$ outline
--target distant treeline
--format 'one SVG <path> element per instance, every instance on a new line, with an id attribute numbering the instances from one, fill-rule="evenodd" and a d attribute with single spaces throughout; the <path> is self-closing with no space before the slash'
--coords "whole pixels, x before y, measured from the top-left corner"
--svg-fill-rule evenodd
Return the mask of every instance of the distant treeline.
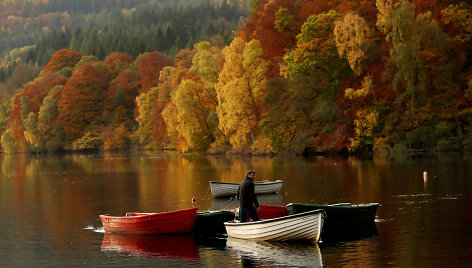
<path id="1" fill-rule="evenodd" d="M 4 57 L 0 66 L 0 83 L 5 82 L 10 78 L 17 64 L 17 57 L 8 57 L 14 48 L 13 56 L 17 56 L 19 48 L 27 46 L 22 52 L 20 56 L 22 63 L 44 66 L 55 51 L 66 48 L 80 51 L 84 55 L 93 55 L 101 59 L 113 52 L 123 52 L 135 57 L 144 52 L 158 51 L 167 55 L 174 56 L 181 48 L 189 48 L 199 41 L 206 40 L 215 35 L 220 35 L 224 37 L 225 42 L 229 42 L 240 18 L 246 16 L 248 12 L 246 7 L 235 1 L 226 1 L 204 0 L 195 1 L 185 0 L 138 1 L 132 0 L 121 1 L 111 0 L 100 1 L 90 0 L 79 1 L 71 0 L 53 0 L 49 1 L 4 1 L 0 3 L 4 7 L 0 14 L 6 18 L 0 19 L 0 52 Z"/>

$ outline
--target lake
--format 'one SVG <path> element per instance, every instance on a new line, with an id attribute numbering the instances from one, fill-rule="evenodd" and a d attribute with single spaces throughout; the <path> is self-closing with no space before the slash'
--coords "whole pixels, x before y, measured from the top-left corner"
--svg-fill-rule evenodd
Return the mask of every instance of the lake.
<path id="1" fill-rule="evenodd" d="M 55 155 L 2 155 L 0 159 L 1 172 L 0 187 L 0 267 L 51 266 L 55 267 L 76 266 L 123 267 L 161 266 L 256 267 L 337 267 L 341 266 L 362 267 L 462 267 L 472 264 L 472 216 L 471 210 L 472 178 L 472 156 L 464 154 L 412 157 L 366 159 L 326 157 L 203 157 L 193 156 L 183 157 L 173 153 L 146 152 L 142 153 L 116 153 Z M 248 169 L 256 170 L 256 180 L 283 180 L 284 184 L 280 193 L 258 197 L 261 204 L 283 205 L 291 202 L 323 204 L 349 202 L 355 204 L 380 202 L 374 228 L 333 240 L 323 241 L 316 245 L 304 243 L 276 243 L 241 241 L 224 237 L 196 238 L 192 235 L 147 236 L 104 234 L 98 215 L 105 214 L 120 216 L 127 212 L 157 212 L 196 207 L 201 211 L 234 207 L 238 204 L 229 198 L 212 199 L 208 181 L 240 182 Z M 422 175 L 427 171 L 427 181 Z"/>

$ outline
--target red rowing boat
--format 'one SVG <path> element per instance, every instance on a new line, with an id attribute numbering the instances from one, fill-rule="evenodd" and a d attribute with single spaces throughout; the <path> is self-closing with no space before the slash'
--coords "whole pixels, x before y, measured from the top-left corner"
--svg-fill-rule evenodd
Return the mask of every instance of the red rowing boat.
<path id="1" fill-rule="evenodd" d="M 271 219 L 285 216 L 289 215 L 288 211 L 285 206 L 267 205 L 260 205 L 260 208 L 258 212 L 258 215 L 261 220 L 266 219 Z M 239 217 L 239 208 L 235 208 L 237 209 L 234 209 L 234 214 L 236 214 L 238 219 Z M 250 220 L 250 219 L 251 218 L 247 219 Z"/>
<path id="2" fill-rule="evenodd" d="M 258 213 L 259 218 L 262 219 L 271 219 L 285 216 L 289 215 L 288 211 L 285 206 L 265 205 L 260 205 L 260 209 Z"/>
<path id="3" fill-rule="evenodd" d="M 191 208 L 182 210 L 158 213 L 128 213 L 123 217 L 118 217 L 106 215 L 100 215 L 100 219 L 104 228 L 105 232 L 133 233 L 148 234 L 162 234 L 185 233 L 191 232 L 193 229 L 197 214 L 197 208 Z"/>

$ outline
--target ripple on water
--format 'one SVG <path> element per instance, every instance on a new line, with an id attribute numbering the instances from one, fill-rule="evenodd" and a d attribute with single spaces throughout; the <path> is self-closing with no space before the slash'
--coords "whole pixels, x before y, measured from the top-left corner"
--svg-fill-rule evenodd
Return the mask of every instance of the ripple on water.
<path id="1" fill-rule="evenodd" d="M 90 225 L 83 228 L 86 230 L 92 230 L 94 232 L 101 233 L 105 233 L 104 228 L 102 227 L 95 228 L 94 226 Z"/>

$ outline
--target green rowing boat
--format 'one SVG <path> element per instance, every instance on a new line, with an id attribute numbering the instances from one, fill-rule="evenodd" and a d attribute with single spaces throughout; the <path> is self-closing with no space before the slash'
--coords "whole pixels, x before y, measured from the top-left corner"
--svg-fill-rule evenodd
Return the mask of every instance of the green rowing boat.
<path id="1" fill-rule="evenodd" d="M 343 203 L 327 205 L 309 204 L 291 203 L 286 205 L 289 214 L 296 214 L 312 210 L 323 209 L 326 213 L 326 217 L 323 225 L 324 229 L 336 228 L 342 226 L 350 226 L 361 225 L 367 223 L 374 223 L 376 212 L 379 205 L 378 203 L 374 203 L 354 205 L 350 203 Z"/>

